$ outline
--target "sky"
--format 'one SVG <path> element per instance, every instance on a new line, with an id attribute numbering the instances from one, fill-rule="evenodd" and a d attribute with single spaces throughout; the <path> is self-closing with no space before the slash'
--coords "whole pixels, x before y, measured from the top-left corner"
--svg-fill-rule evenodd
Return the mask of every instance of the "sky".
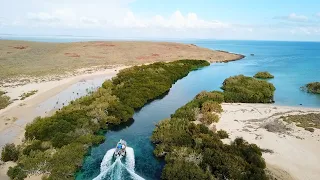
<path id="1" fill-rule="evenodd" d="M 46 36 L 91 36 L 108 38 L 113 39 L 224 39 L 247 40 L 314 41 L 320 41 L 320 0 L 208 0 L 0 0 L 0 35 L 10 34 L 15 35 Z"/>

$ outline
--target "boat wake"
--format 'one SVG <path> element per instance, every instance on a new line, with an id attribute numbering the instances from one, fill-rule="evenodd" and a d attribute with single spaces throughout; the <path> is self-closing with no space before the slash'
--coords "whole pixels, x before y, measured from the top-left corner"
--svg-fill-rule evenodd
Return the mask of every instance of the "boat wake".
<path id="1" fill-rule="evenodd" d="M 111 180 L 126 179 L 139 180 L 143 180 L 145 179 L 135 173 L 134 169 L 135 167 L 135 160 L 134 151 L 132 148 L 128 147 L 126 149 L 126 155 L 124 159 L 124 163 L 122 163 L 122 159 L 121 157 L 115 158 L 114 156 L 115 148 L 108 150 L 104 157 L 100 166 L 100 173 L 96 178 L 95 176 L 94 180 Z"/>

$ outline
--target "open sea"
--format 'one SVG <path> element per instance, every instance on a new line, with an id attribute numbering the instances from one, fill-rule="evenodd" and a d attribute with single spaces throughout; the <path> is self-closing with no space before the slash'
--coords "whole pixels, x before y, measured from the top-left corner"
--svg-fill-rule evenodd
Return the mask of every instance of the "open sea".
<path id="1" fill-rule="evenodd" d="M 163 161 L 158 159 L 153 156 L 153 145 L 149 140 L 156 123 L 165 118 L 168 118 L 177 109 L 192 99 L 195 95 L 204 90 L 210 91 L 215 90 L 219 90 L 224 79 L 234 75 L 243 74 L 248 76 L 252 76 L 259 71 L 268 71 L 276 77 L 268 81 L 274 84 L 276 88 L 275 95 L 275 104 L 287 106 L 320 107 L 320 95 L 310 94 L 300 90 L 300 87 L 310 82 L 320 81 L 320 43 L 316 42 L 290 42 L 268 41 L 247 41 L 225 40 L 177 40 L 176 42 L 195 44 L 199 46 L 217 50 L 222 50 L 242 54 L 247 57 L 238 61 L 226 63 L 214 63 L 209 66 L 196 71 L 191 72 L 188 76 L 176 82 L 170 90 L 168 94 L 161 99 L 156 100 L 148 104 L 134 114 L 134 122 L 130 122 L 116 129 L 111 130 L 106 133 L 106 141 L 100 145 L 92 148 L 89 155 L 85 159 L 82 169 L 77 174 L 77 180 L 92 179 L 160 179 L 161 171 L 163 167 Z M 109 150 L 113 149 L 120 138 L 125 139 L 130 147 L 134 150 L 130 153 L 129 160 L 125 159 L 120 162 L 111 158 Z M 1 37 L 5 39 L 26 40 L 48 42 L 68 42 L 98 40 L 103 40 L 98 38 L 89 38 L 47 37 L 43 38 L 39 37 Z"/>

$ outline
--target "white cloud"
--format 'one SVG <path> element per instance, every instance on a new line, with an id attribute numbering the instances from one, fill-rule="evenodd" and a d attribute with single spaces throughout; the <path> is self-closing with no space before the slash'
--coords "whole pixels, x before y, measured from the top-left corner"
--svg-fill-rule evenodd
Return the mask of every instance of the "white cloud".
<path id="1" fill-rule="evenodd" d="M 293 13 L 286 16 L 279 16 L 274 18 L 286 21 L 277 21 L 270 24 L 266 22 L 259 24 L 240 24 L 235 17 L 234 22 L 228 22 L 220 21 L 219 17 L 210 19 L 206 19 L 195 12 L 175 11 L 168 14 L 159 13 L 135 12 L 129 7 L 133 0 L 47 0 L 31 0 L 27 1 L 21 0 L 4 1 L 5 6 L 0 6 L 0 24 L 1 28 L 0 33 L 4 33 L 42 35 L 58 35 L 63 34 L 79 36 L 85 35 L 92 36 L 107 36 L 111 38 L 174 38 L 219 38 L 230 39 L 234 38 L 239 39 L 263 39 L 269 36 L 280 37 L 283 35 L 293 34 L 297 36 L 311 34 L 319 34 L 319 23 L 314 22 L 312 26 L 312 19 L 308 20 L 308 17 Z M 320 17 L 320 12 L 316 15 Z"/>
<path id="2" fill-rule="evenodd" d="M 274 19 L 287 20 L 287 21 L 298 22 L 304 22 L 308 21 L 308 17 L 307 17 L 303 15 L 298 15 L 294 13 L 292 13 L 286 16 L 278 16 L 274 17 Z"/>
<path id="3" fill-rule="evenodd" d="M 315 16 L 320 18 L 320 12 L 319 12 L 315 14 Z"/>
<path id="4" fill-rule="evenodd" d="M 60 20 L 58 17 L 48 13 L 42 12 L 38 12 L 40 13 L 28 13 L 27 18 L 27 19 L 39 22 L 43 22 L 48 23 L 61 21 Z"/>

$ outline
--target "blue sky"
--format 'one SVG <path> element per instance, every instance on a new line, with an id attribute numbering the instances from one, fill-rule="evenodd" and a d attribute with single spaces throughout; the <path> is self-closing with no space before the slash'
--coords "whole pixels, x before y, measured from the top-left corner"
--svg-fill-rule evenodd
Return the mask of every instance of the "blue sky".
<path id="1" fill-rule="evenodd" d="M 27 0 L 0 0 L 0 34 L 31 35 L 62 35 L 85 36 L 96 36 L 108 38 L 119 38 L 124 39 L 128 38 L 143 39 L 161 39 L 165 38 L 176 39 L 184 38 L 193 39 L 236 39 L 259 40 L 280 40 L 303 41 L 320 41 L 320 3 L 316 0 L 308 0 L 304 1 L 298 0 L 226 0 L 89 0 Z"/>

